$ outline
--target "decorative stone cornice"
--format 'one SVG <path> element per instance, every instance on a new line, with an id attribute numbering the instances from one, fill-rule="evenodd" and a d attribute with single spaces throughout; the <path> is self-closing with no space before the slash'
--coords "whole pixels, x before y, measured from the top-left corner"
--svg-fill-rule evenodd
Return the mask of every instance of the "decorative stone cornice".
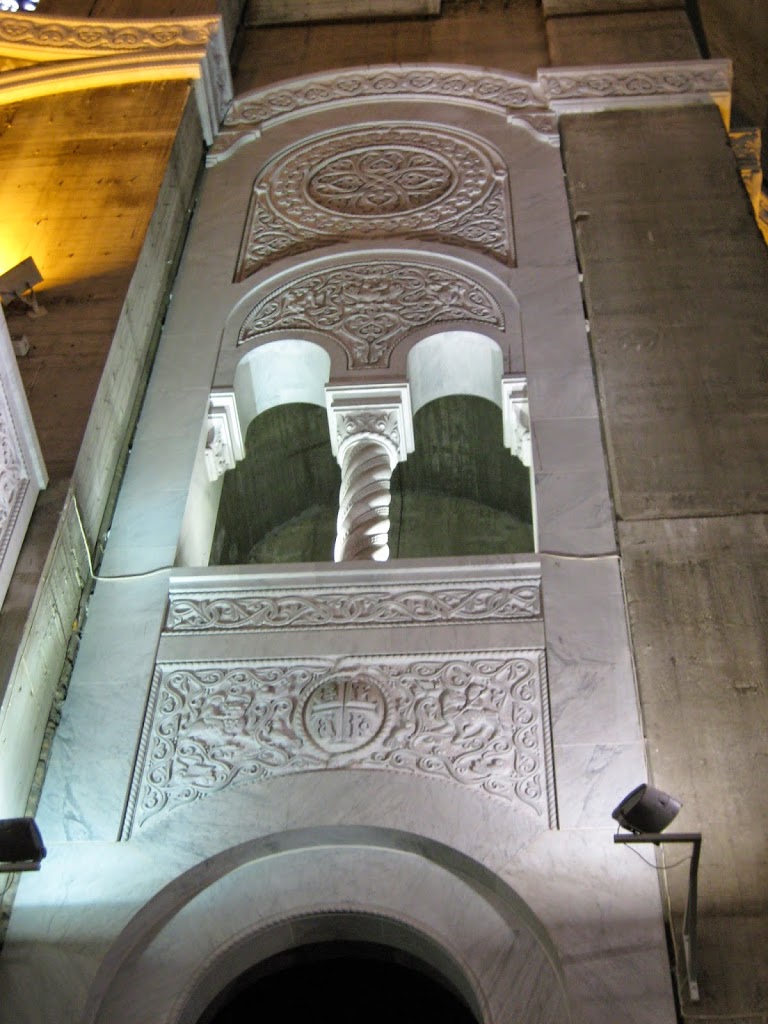
<path id="1" fill-rule="evenodd" d="M 532 448 L 526 377 L 519 375 L 509 375 L 502 379 L 503 440 L 505 445 L 525 466 L 530 467 L 532 463 Z"/>
<path id="2" fill-rule="evenodd" d="M 616 106 L 649 106 L 667 103 L 698 103 L 714 100 L 722 107 L 730 92 L 731 66 L 728 60 L 709 60 L 541 69 L 535 79 L 499 71 L 454 65 L 401 64 L 357 68 L 296 79 L 241 95 L 234 100 L 207 158 L 211 165 L 227 157 L 241 145 L 259 136 L 265 127 L 309 111 L 372 101 L 412 100 L 459 103 L 502 114 L 510 123 L 522 125 L 543 141 L 558 145 L 557 119 L 561 112 L 598 110 Z"/>
<path id="3" fill-rule="evenodd" d="M 552 110 L 558 114 L 569 112 L 587 112 L 625 106 L 649 106 L 673 103 L 698 103 L 710 100 L 722 105 L 723 99 L 730 96 L 732 76 L 731 62 L 727 60 L 701 60 L 558 68 L 538 70 L 537 80 Z"/>
<path id="4" fill-rule="evenodd" d="M 210 399 L 208 417 L 208 431 L 205 449 L 205 462 L 209 480 L 213 483 L 228 470 L 235 468 L 236 462 L 245 457 L 245 451 L 234 393 L 221 391 L 213 394 Z"/>
<path id="5" fill-rule="evenodd" d="M 194 80 L 202 128 L 207 142 L 211 142 L 232 97 L 230 70 L 220 18 L 189 17 L 174 19 L 97 20 L 14 14 L 0 17 L 0 55 L 36 63 L 0 74 L 0 105 L 8 104 L 42 96 L 142 81 Z"/>

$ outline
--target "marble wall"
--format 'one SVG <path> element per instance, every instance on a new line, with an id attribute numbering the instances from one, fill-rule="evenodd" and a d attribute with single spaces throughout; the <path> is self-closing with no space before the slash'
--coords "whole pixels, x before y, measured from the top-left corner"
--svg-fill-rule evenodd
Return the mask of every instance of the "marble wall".
<path id="1" fill-rule="evenodd" d="M 214 976 L 232 978 L 245 964 L 310 938 L 373 935 L 418 952 L 464 986 L 482 1021 L 614 1021 L 617 1011 L 638 1024 L 673 1022 L 674 1014 L 655 871 L 612 843 L 611 809 L 646 773 L 600 426 L 560 156 L 551 131 L 507 108 L 400 91 L 382 100 L 363 95 L 349 108 L 332 101 L 227 136 L 204 180 L 94 593 L 38 816 L 51 855 L 41 875 L 22 882 L 0 970 L 7 991 L 1 1021 L 194 1021 L 214 991 Z M 203 562 L 205 528 L 180 548 L 183 530 L 214 508 L 217 483 L 202 476 L 212 394 L 238 395 L 237 368 L 243 355 L 280 340 L 308 341 L 329 353 L 331 385 L 408 386 L 408 352 L 426 337 L 462 328 L 486 335 L 502 352 L 502 370 L 526 379 L 539 550 L 529 556 L 228 569 L 176 563 L 181 549 Z M 428 151 L 445 173 L 441 192 L 414 200 L 415 187 L 396 194 L 393 211 L 353 212 L 346 235 L 334 226 L 367 191 L 344 195 L 351 157 L 358 177 L 368 173 L 358 149 L 342 146 L 351 125 L 368 154 L 434 190 L 438 179 L 419 170 Z M 266 210 L 279 239 L 267 260 L 254 224 Z M 311 209 L 312 249 L 294 235 Z M 339 730 L 339 704 L 356 711 Z M 521 80 L 501 76 L 511 96 Z"/>

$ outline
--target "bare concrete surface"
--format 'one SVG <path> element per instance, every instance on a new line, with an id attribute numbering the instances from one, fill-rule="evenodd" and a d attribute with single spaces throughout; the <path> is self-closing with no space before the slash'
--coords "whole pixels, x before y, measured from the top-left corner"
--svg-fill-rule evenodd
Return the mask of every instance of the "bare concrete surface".
<path id="1" fill-rule="evenodd" d="M 549 63 L 543 16 L 540 9 L 526 0 L 475 0 L 459 3 L 443 2 L 441 17 L 294 26 L 247 28 L 235 80 L 236 93 L 294 76 L 338 68 L 381 63 L 432 61 L 495 67 L 535 76 L 536 69 Z"/>
<path id="2" fill-rule="evenodd" d="M 564 119 L 565 161 L 580 256 L 616 506 L 630 623 L 653 782 L 683 800 L 679 829 L 703 831 L 699 908 L 701 1003 L 684 1002 L 685 1019 L 765 1022 L 768 1012 L 768 844 L 765 831 L 768 695 L 764 625 L 768 608 L 765 455 L 768 432 L 764 366 L 768 308 L 768 255 L 749 219 L 749 211 L 716 110 L 694 108 L 592 115 Z M 680 929 L 687 884 L 686 863 L 668 872 L 680 971 Z M 682 857 L 675 846 L 665 857 L 670 865 Z"/>
<path id="3" fill-rule="evenodd" d="M 683 10 L 644 10 L 621 13 L 593 13 L 564 17 L 548 18 L 546 26 L 552 64 L 556 66 L 591 65 L 645 61 L 698 60 L 700 53 L 688 19 Z"/>
<path id="4" fill-rule="evenodd" d="M 584 271 L 584 284 L 618 516 L 626 519 L 760 512 L 768 508 L 764 459 L 768 430 L 765 413 L 768 384 L 763 370 L 768 333 L 768 251 L 762 243 L 716 108 L 697 108 L 617 112 L 562 119 L 571 207 Z"/>

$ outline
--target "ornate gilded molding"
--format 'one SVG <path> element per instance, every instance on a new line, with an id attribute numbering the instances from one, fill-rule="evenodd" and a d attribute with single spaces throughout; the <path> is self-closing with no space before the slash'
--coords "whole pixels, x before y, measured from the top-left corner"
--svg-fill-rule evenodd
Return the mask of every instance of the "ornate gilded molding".
<path id="1" fill-rule="evenodd" d="M 404 625 L 494 623 L 537 621 L 541 618 L 541 582 L 539 576 L 522 576 L 493 581 L 469 580 L 456 583 L 428 582 L 394 585 L 390 583 L 373 586 L 319 586 L 290 589 L 255 588 L 244 591 L 210 590 L 171 592 L 165 629 L 168 634 L 189 635 L 326 628 L 339 629 Z"/>
<path id="2" fill-rule="evenodd" d="M 220 18 L 185 17 L 174 19 L 98 20 L 15 14 L 0 16 L 0 54 L 14 59 L 35 61 L 34 65 L 4 72 L 0 77 L 0 104 L 8 104 L 42 96 L 142 81 L 194 80 L 203 133 L 208 143 L 212 141 L 232 96 L 229 62 Z"/>
<path id="3" fill-rule="evenodd" d="M 408 99 L 457 102 L 502 114 L 511 123 L 522 125 L 546 143 L 559 144 L 557 121 L 562 112 L 599 110 L 617 106 L 650 106 L 667 103 L 698 103 L 713 100 L 722 108 L 729 105 L 732 66 L 728 60 L 707 60 L 541 69 L 536 80 L 499 71 L 459 66 L 407 64 L 350 69 L 343 72 L 318 74 L 245 94 L 234 99 L 208 157 L 210 164 L 220 161 L 271 124 L 311 110 L 363 102 Z"/>
<path id="4" fill-rule="evenodd" d="M 318 135 L 281 154 L 260 173 L 255 183 L 235 280 L 241 280 L 276 259 L 348 239 L 380 238 L 397 235 L 454 244 L 484 252 L 504 263 L 513 263 L 511 217 L 507 173 L 501 157 L 479 140 L 463 132 L 436 126 L 394 122 L 367 125 Z"/>
<path id="5" fill-rule="evenodd" d="M 388 655 L 365 657 L 266 660 L 237 664 L 170 663 L 157 665 L 124 830 L 126 837 L 161 812 L 200 800 L 227 788 L 301 772 L 340 769 L 385 770 L 438 779 L 529 809 L 548 824 L 554 819 L 552 763 L 544 658 L 538 649 L 436 656 Z"/>
<path id="6" fill-rule="evenodd" d="M 476 281 L 460 273 L 426 264 L 383 260 L 369 263 L 355 263 L 299 277 L 262 298 L 247 316 L 239 333 L 238 345 L 246 344 L 274 331 L 289 330 L 320 332 L 336 340 L 346 350 L 349 369 L 388 367 L 394 349 L 408 334 L 420 327 L 447 323 L 480 322 L 504 329 L 504 317 L 499 305 L 490 293 Z"/>
<path id="7" fill-rule="evenodd" d="M 0 14 L 0 53 L 7 56 L 37 61 L 54 61 L 143 51 L 206 47 L 219 28 L 220 19 L 216 17 L 184 17 L 173 19 L 140 19 L 120 20 L 84 19 L 25 14 L 20 16 Z"/>

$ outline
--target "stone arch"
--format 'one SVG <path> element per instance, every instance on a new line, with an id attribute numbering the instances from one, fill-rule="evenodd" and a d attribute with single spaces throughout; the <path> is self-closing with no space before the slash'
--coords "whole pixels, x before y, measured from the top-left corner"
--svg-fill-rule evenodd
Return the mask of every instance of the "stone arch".
<path id="1" fill-rule="evenodd" d="M 491 260 L 466 254 L 460 258 L 443 245 L 395 244 L 365 248 L 352 253 L 341 247 L 285 260 L 270 272 L 255 274 L 227 314 L 214 381 L 215 387 L 231 387 L 239 364 L 249 352 L 274 341 L 303 339 L 325 349 L 330 359 L 330 378 L 339 380 L 398 376 L 406 378 L 408 353 L 413 346 L 437 333 L 465 330 L 487 336 L 502 349 L 504 372 L 522 370 L 522 336 L 518 300 Z"/>
<path id="2" fill-rule="evenodd" d="M 415 954 L 452 982 L 486 1024 L 565 1024 L 571 1018 L 558 954 L 542 925 L 519 895 L 484 865 L 444 844 L 414 834 L 371 827 L 339 826 L 298 830 L 254 840 L 216 854 L 172 881 L 137 913 L 107 953 L 91 989 L 83 1019 L 84 1024 L 127 1024 L 141 1018 L 161 1024 L 195 1024 L 213 996 L 252 964 L 309 941 L 366 938 Z"/>
<path id="3" fill-rule="evenodd" d="M 514 243 L 507 168 L 500 154 L 488 142 L 465 130 L 426 121 L 378 120 L 317 132 L 279 151 L 264 164 L 254 183 L 234 280 L 241 281 L 284 256 L 299 254 L 344 241 L 368 242 L 385 238 L 408 237 L 448 244 L 488 255 L 503 265 L 514 265 Z"/>

